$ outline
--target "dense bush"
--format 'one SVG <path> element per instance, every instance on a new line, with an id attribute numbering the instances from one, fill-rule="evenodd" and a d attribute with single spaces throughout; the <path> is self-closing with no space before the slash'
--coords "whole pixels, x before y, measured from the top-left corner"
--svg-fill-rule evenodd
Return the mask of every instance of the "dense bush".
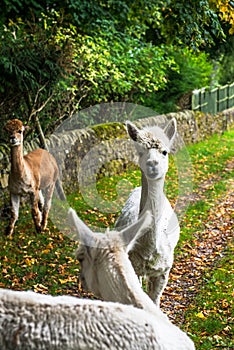
<path id="1" fill-rule="evenodd" d="M 226 47 L 226 52 L 224 52 L 221 58 L 220 62 L 219 81 L 220 84 L 223 85 L 234 82 L 234 36 L 228 40 L 228 47 Z"/>
<path id="2" fill-rule="evenodd" d="M 195 53 L 185 47 L 184 49 L 174 49 L 174 51 L 170 51 L 170 55 L 175 61 L 177 69 L 169 69 L 167 72 L 167 83 L 165 87 L 154 94 L 149 95 L 145 100 L 145 103 L 152 107 L 160 113 L 165 113 L 177 110 L 179 101 L 181 97 L 186 96 L 190 97 L 193 90 L 206 86 L 209 86 L 212 78 L 213 66 L 206 53 Z"/>
<path id="3" fill-rule="evenodd" d="M 116 30 L 112 23 L 103 21 L 98 36 L 80 35 L 74 26 L 64 27 L 60 24 L 60 17 L 55 13 L 49 17 L 44 16 L 44 28 L 35 23 L 30 26 L 20 20 L 3 29 L 1 34 L 4 39 L 0 49 L 0 66 L 2 74 L 2 83 L 0 93 L 0 98 L 3 102 L 0 107 L 0 112 L 4 121 L 11 116 L 23 118 L 27 122 L 34 121 L 34 115 L 39 116 L 44 130 L 51 128 L 63 118 L 70 115 L 81 107 L 83 108 L 103 102 L 118 101 L 130 101 L 144 104 L 144 96 L 164 87 L 167 82 L 166 77 L 168 69 L 172 70 L 176 68 L 173 57 L 167 54 L 167 49 L 163 46 L 154 46 L 128 34 L 124 35 Z"/>
<path id="4" fill-rule="evenodd" d="M 63 90 L 62 81 L 65 81 L 67 72 L 70 65 L 70 59 L 69 34 L 65 28 L 60 27 L 53 17 L 49 18 L 44 17 L 43 27 L 35 23 L 23 22 L 20 18 L 16 22 L 12 22 L 7 26 L 0 27 L 0 34 L 2 39 L 0 47 L 0 65 L 1 75 L 0 98 L 1 103 L 0 108 L 1 120 L 4 121 L 10 117 L 19 117 L 27 121 L 31 119 L 51 102 L 53 96 L 62 98 Z"/>
<path id="5" fill-rule="evenodd" d="M 116 31 L 115 28 L 110 26 L 107 22 L 96 37 L 84 36 L 77 36 L 74 54 L 74 60 L 75 68 L 74 73 L 75 83 L 84 84 L 87 92 L 86 104 L 91 105 L 97 103 L 115 101 L 137 101 L 141 95 L 158 90 L 166 86 L 166 76 L 168 69 L 175 69 L 174 59 L 167 54 L 167 50 L 164 46 L 157 47 L 142 41 L 127 34 L 124 35 Z"/>

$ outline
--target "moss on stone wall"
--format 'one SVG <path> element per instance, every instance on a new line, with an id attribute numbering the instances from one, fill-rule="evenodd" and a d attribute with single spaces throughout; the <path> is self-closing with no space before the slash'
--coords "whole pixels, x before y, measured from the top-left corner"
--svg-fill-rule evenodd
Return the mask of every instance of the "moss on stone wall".
<path id="1" fill-rule="evenodd" d="M 123 137 L 127 137 L 126 131 L 125 127 L 123 123 L 115 122 L 111 122 L 113 123 L 100 124 L 93 126 L 89 127 L 93 130 L 94 130 L 96 136 L 98 140 L 103 141 L 101 140 L 106 140 L 113 139 L 117 137 L 121 138 Z"/>

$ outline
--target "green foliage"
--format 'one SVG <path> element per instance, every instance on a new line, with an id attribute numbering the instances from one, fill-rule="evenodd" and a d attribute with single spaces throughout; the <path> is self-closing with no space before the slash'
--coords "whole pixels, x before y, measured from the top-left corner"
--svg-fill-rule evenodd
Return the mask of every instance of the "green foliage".
<path id="1" fill-rule="evenodd" d="M 165 86 L 166 82 L 165 76 L 169 67 L 173 70 L 174 63 L 173 59 L 167 56 L 164 47 L 156 47 L 150 44 L 144 43 L 138 39 L 134 38 L 127 34 L 124 35 L 118 32 L 107 21 L 97 37 L 83 36 L 79 35 L 77 38 L 77 44 L 75 48 L 75 55 L 74 59 L 75 69 L 74 73 L 79 80 L 83 79 L 87 93 L 87 103 L 92 104 L 111 101 L 126 100 L 135 101 L 135 94 L 139 102 L 139 95 L 155 91 Z"/>
<path id="2" fill-rule="evenodd" d="M 208 56 L 200 54 L 196 57 L 189 49 L 206 52 L 214 43 L 218 48 L 223 39 L 223 33 L 227 29 L 221 23 L 216 11 L 220 11 L 214 6 L 210 6 L 208 0 L 188 2 L 184 0 L 152 1 L 145 0 L 127 1 L 120 0 L 100 1 L 78 0 L 56 1 L 2 0 L 0 17 L 0 32 L 1 36 L 0 53 L 1 84 L 0 89 L 0 106 L 1 122 L 12 116 L 21 117 L 35 124 L 34 115 L 40 118 L 44 132 L 49 133 L 65 118 L 78 110 L 101 102 L 126 101 L 145 105 L 163 112 L 174 110 L 179 96 L 208 84 L 211 67 Z M 227 75 L 222 71 L 224 81 L 231 77 L 232 68 Z M 224 58 L 223 63 L 232 67 L 230 60 Z"/>
<path id="3" fill-rule="evenodd" d="M 190 48 L 197 50 L 199 48 L 204 48 L 213 44 L 215 37 L 221 40 L 224 38 L 223 30 L 218 15 L 211 7 L 208 0 L 202 0 L 188 1 L 184 0 L 180 1 L 175 0 L 171 0 L 165 8 L 163 12 L 164 16 L 163 29 L 163 33 L 167 41 L 167 42 L 181 45 L 185 45 Z"/>
<path id="4" fill-rule="evenodd" d="M 221 60 L 220 61 L 219 82 L 222 86 L 223 85 L 234 82 L 234 59 L 233 61 L 234 53 L 234 36 L 232 36 L 226 44 L 228 44 L 228 47 L 226 47 L 226 51 L 222 56 Z"/>
<path id="5" fill-rule="evenodd" d="M 20 17 L 25 20 L 29 20 L 33 17 L 39 21 L 42 12 L 48 16 L 53 10 L 63 14 L 65 24 L 69 23 L 76 26 L 80 32 L 88 34 L 96 33 L 103 21 L 112 21 L 119 32 L 127 32 L 137 37 L 141 37 L 145 36 L 145 41 L 152 41 L 157 45 L 159 40 L 162 43 L 169 43 L 183 44 L 193 48 L 199 48 L 212 43 L 215 38 L 222 37 L 223 31 L 218 15 L 219 11 L 216 7 L 212 7 L 208 0 L 203 1 L 197 0 L 192 2 L 171 0 L 165 1 L 160 0 L 156 1 L 142 0 L 131 1 L 115 0 L 104 1 L 98 0 L 68 0 L 65 2 L 61 0 L 34 1 L 24 0 L 18 0 L 12 1 L 6 0 L 2 0 L 0 22 L 7 24 L 9 19 L 15 20 Z"/>
<path id="6" fill-rule="evenodd" d="M 43 29 L 35 23 L 24 22 L 20 19 L 16 22 L 12 22 L 7 26 L 0 27 L 0 32 L 2 39 L 0 46 L 0 58 L 1 80 L 0 95 L 1 103 L 0 112 L 2 117 L 2 121 L 13 115 L 28 121 L 33 113 L 38 110 L 50 100 L 55 93 L 57 98 L 62 95 L 63 91 L 61 87 L 61 83 L 66 80 L 66 73 L 70 65 L 69 42 L 69 33 L 64 29 L 58 26 L 57 20 L 59 20 L 55 12 L 50 18 L 43 16 Z"/>
<path id="7" fill-rule="evenodd" d="M 61 54 L 61 48 L 54 49 L 53 41 L 48 36 L 49 31 L 43 31 L 35 25 L 33 29 L 33 33 L 28 31 L 28 25 L 20 21 L 16 23 L 11 22 L 10 26 L 4 28 L 1 32 L 1 36 L 3 39 L 1 46 L 1 66 L 2 78 L 4 79 L 3 84 L 1 87 L 2 92 L 8 92 L 8 88 L 12 86 L 13 79 L 16 87 L 20 90 L 24 89 L 29 90 L 45 84 L 49 78 L 53 82 L 57 73 L 59 72 L 58 66 L 56 64 Z"/>
<path id="8" fill-rule="evenodd" d="M 180 97 L 187 93 L 191 93 L 195 89 L 206 86 L 209 86 L 211 81 L 211 76 L 213 68 L 212 63 L 208 60 L 208 56 L 204 53 L 196 53 L 186 48 L 182 49 L 169 50 L 169 56 L 174 59 L 177 69 L 169 69 L 167 73 L 167 83 L 165 87 L 155 94 L 148 97 L 145 101 L 148 105 L 154 108 L 158 113 L 165 113 L 177 110 L 177 103 Z"/>

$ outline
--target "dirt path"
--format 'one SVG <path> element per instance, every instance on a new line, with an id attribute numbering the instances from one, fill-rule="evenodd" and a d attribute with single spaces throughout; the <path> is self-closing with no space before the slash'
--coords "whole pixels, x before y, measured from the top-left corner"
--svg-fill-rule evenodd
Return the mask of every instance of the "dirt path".
<path id="1" fill-rule="evenodd" d="M 176 257 L 171 272 L 169 282 L 164 292 L 161 303 L 162 309 L 169 315 L 170 319 L 178 324 L 182 324 L 184 320 L 183 318 L 184 312 L 189 306 L 192 300 L 199 291 L 202 281 L 202 276 L 205 270 L 210 269 L 219 258 L 222 257 L 227 243 L 233 239 L 234 223 L 234 178 L 228 181 L 228 191 L 224 197 L 219 199 L 215 206 L 210 211 L 204 231 L 197 234 L 194 238 L 194 246 L 188 244 L 183 247 L 182 254 Z M 202 188 L 207 189 L 207 186 L 212 186 L 212 181 L 203 182 Z M 200 195 L 194 194 L 195 200 L 202 199 L 202 191 L 199 190 Z"/>

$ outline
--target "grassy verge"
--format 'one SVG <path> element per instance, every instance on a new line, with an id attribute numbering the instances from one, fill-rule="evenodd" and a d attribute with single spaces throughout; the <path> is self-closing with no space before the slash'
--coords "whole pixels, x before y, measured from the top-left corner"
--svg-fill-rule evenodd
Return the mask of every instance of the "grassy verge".
<path id="1" fill-rule="evenodd" d="M 188 310 L 185 315 L 185 320 L 186 326 L 189 330 L 198 349 L 203 350 L 207 349 L 211 350 L 220 349 L 234 349 L 234 338 L 233 319 L 234 309 L 233 296 L 234 284 L 233 280 L 234 268 L 234 262 L 233 258 L 234 254 L 234 249 L 233 245 L 229 245 L 224 253 L 224 257 L 217 262 L 213 268 L 205 273 L 203 280 L 203 285 L 199 293 Z"/>

